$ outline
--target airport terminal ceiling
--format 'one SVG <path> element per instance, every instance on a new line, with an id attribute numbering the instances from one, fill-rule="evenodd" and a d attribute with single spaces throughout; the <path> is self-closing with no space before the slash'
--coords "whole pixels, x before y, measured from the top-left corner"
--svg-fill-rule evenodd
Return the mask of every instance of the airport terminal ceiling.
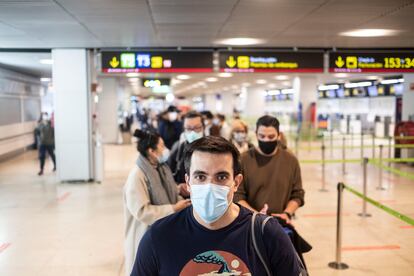
<path id="1" fill-rule="evenodd" d="M 239 41 L 222 41 L 226 39 L 242 37 L 253 38 L 249 42 L 264 47 L 354 47 L 358 48 L 371 47 L 412 47 L 414 40 L 414 2 L 406 0 L 372 0 L 368 1 L 350 0 L 262 0 L 258 1 L 244 0 L 213 0 L 205 1 L 183 0 L 126 0 L 120 1 L 100 0 L 58 0 L 54 1 L 44 0 L 0 1 L 0 48 L 56 48 L 63 47 L 92 48 L 117 47 L 207 47 L 227 45 Z M 370 37 L 347 36 L 351 30 L 371 29 L 384 30 L 386 36 Z"/>

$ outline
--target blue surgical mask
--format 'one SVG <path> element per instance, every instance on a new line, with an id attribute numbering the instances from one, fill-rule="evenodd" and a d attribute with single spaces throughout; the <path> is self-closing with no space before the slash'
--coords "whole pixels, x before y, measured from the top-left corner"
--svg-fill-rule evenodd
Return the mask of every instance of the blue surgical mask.
<path id="1" fill-rule="evenodd" d="M 227 210 L 229 206 L 229 202 L 227 197 L 230 191 L 230 187 L 221 185 L 218 185 L 210 183 L 196 185 L 195 184 L 190 186 L 191 190 L 191 199 L 192 205 L 194 210 L 203 221 L 208 224 L 215 222 L 223 216 Z"/>
<path id="2" fill-rule="evenodd" d="M 166 147 L 163 151 L 161 156 L 157 157 L 159 163 L 161 164 L 166 163 L 169 157 L 170 153 L 170 152 Z"/>
<path id="3" fill-rule="evenodd" d="M 203 133 L 202 132 L 198 133 L 200 132 L 190 131 L 186 131 L 185 133 L 185 137 L 188 143 L 191 143 L 203 137 Z"/>

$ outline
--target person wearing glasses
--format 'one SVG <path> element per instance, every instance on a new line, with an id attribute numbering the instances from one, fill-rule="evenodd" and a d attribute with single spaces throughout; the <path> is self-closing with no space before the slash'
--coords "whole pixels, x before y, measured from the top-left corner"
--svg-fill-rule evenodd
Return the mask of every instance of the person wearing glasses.
<path id="1" fill-rule="evenodd" d="M 184 154 L 184 152 L 188 145 L 197 140 L 204 137 L 204 127 L 203 118 L 202 114 L 195 111 L 190 111 L 183 117 L 184 125 L 184 134 L 185 140 L 176 142 L 173 146 L 171 152 L 170 156 L 168 160 L 168 164 L 172 170 L 174 178 L 179 187 L 180 193 L 182 196 L 187 197 L 189 196 L 189 192 L 187 190 L 185 182 Z"/>
<path id="2" fill-rule="evenodd" d="M 137 148 L 139 153 L 136 164 L 130 173 L 123 189 L 123 194 L 125 225 L 125 274 L 130 276 L 140 240 L 144 234 L 155 221 L 173 213 L 182 210 L 190 205 L 190 201 L 182 199 L 179 195 L 178 190 L 170 169 L 166 163 L 168 158 L 169 152 L 159 134 L 152 132 L 136 130 L 134 136 L 138 138 Z"/>

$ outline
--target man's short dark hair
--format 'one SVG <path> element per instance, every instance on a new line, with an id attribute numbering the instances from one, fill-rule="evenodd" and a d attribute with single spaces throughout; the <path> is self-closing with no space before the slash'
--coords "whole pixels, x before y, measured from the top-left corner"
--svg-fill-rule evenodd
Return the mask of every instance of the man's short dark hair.
<path id="1" fill-rule="evenodd" d="M 214 136 L 207 136 L 197 140 L 190 144 L 186 149 L 184 153 L 184 163 L 186 174 L 190 175 L 191 160 L 193 153 L 197 151 L 201 152 L 205 152 L 215 154 L 222 154 L 231 153 L 233 160 L 233 175 L 235 176 L 241 173 L 242 169 L 241 168 L 240 154 L 236 147 L 231 143 L 222 137 Z"/>
<path id="2" fill-rule="evenodd" d="M 213 115 L 210 111 L 206 110 L 208 111 L 203 111 L 200 113 L 208 119 L 211 120 L 215 117 Z"/>
<path id="3" fill-rule="evenodd" d="M 274 127 L 277 131 L 279 134 L 279 126 L 280 124 L 277 118 L 269 115 L 264 115 L 257 120 L 256 125 L 256 133 L 260 126 L 269 127 Z"/>
<path id="4" fill-rule="evenodd" d="M 200 118 L 201 122 L 203 125 L 204 126 L 203 118 L 202 114 L 196 111 L 190 111 L 188 112 L 184 115 L 183 120 L 187 119 Z"/>
<path id="5" fill-rule="evenodd" d="M 217 118 L 221 121 L 225 121 L 226 117 L 224 114 L 217 114 Z"/>

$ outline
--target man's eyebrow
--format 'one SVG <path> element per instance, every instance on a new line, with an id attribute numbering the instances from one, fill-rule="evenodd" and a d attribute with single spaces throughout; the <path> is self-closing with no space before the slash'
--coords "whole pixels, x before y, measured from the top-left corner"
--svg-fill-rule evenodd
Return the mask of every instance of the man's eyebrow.
<path id="1" fill-rule="evenodd" d="M 207 173 L 203 171 L 199 170 L 197 170 L 193 172 L 193 176 L 195 174 L 200 174 L 207 175 Z"/>
<path id="2" fill-rule="evenodd" d="M 231 174 L 227 171 L 220 171 L 215 174 L 217 175 L 229 175 Z"/>

